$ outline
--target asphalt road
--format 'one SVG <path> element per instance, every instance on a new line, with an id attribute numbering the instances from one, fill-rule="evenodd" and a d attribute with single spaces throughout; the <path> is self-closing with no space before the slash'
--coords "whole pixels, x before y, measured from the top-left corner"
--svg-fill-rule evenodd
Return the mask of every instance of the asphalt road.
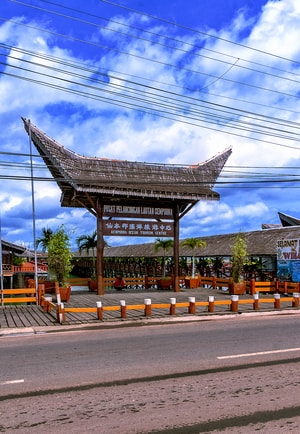
<path id="1" fill-rule="evenodd" d="M 216 432 L 223 433 L 252 433 L 257 430 L 262 433 L 300 432 L 299 374 L 300 348 L 300 316 L 296 315 L 243 318 L 177 324 L 103 329 L 0 338 L 0 368 L 0 432 L 57 433 L 63 430 L 68 433 L 180 433 Z"/>

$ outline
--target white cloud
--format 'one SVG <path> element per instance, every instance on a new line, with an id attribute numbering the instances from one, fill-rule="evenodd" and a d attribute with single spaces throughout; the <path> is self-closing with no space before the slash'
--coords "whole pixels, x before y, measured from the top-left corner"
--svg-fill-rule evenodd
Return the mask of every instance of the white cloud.
<path id="1" fill-rule="evenodd" d="M 299 97 L 299 65 L 274 56 L 267 56 L 263 51 L 287 58 L 299 59 L 300 43 L 298 32 L 300 21 L 300 4 L 298 0 L 284 0 L 267 2 L 259 17 L 249 17 L 241 10 L 231 24 L 218 32 L 213 29 L 209 32 L 222 39 L 202 37 L 191 32 L 180 36 L 187 44 L 180 44 L 181 52 L 163 46 L 172 42 L 156 37 L 162 44 L 135 39 L 102 30 L 97 35 L 93 28 L 89 36 L 96 43 L 109 43 L 111 38 L 115 47 L 124 53 L 104 51 L 96 47 L 84 61 L 73 43 L 66 44 L 58 38 L 31 28 L 7 22 L 0 26 L 0 39 L 5 43 L 80 64 L 87 79 L 73 77 L 74 81 L 100 87 L 104 91 L 109 90 L 109 84 L 116 85 L 113 94 L 102 92 L 101 96 L 120 103 L 129 102 L 141 108 L 134 111 L 97 99 L 98 92 L 93 88 L 84 88 L 59 79 L 71 79 L 67 71 L 76 72 L 72 67 L 61 65 L 62 71 L 54 72 L 55 61 L 11 49 L 9 54 L 15 57 L 6 61 L 17 67 L 25 66 L 22 60 L 41 63 L 43 67 L 27 63 L 32 71 L 49 73 L 48 84 L 62 84 L 69 89 L 83 90 L 94 95 L 96 99 L 83 97 L 42 86 L 4 74 L 0 74 L 1 124 L 6 126 L 0 132 L 1 148 L 6 151 L 28 152 L 28 140 L 20 119 L 21 115 L 28 118 L 61 144 L 81 154 L 103 157 L 142 161 L 190 164 L 203 161 L 229 146 L 233 147 L 233 153 L 228 162 L 228 166 L 245 166 L 244 172 L 250 171 L 250 167 L 281 166 L 292 165 L 294 160 L 299 158 L 299 151 L 282 145 L 290 145 L 298 148 L 298 137 L 294 141 L 284 138 L 299 128 L 275 123 L 275 117 L 299 123 L 300 114 Z M 276 209 L 284 211 L 291 208 L 291 195 L 280 189 L 277 196 L 267 189 L 247 189 L 237 194 L 235 188 L 226 193 L 220 188 L 221 202 L 201 202 L 182 220 L 181 236 L 261 228 L 259 224 L 269 219 L 276 219 Z M 70 227 L 75 223 L 79 233 L 92 232 L 96 220 L 84 210 L 60 209 L 60 191 L 53 183 L 39 183 L 36 187 L 35 197 L 37 202 L 38 227 L 57 226 L 63 221 Z M 13 241 L 23 235 L 26 242 L 26 228 L 30 226 L 30 210 L 31 196 L 30 183 L 20 183 L 16 189 L 16 182 L 10 181 L 2 184 L 0 202 L 6 219 L 6 212 L 16 211 L 19 216 L 6 223 L 7 231 L 5 235 Z M 148 30 L 161 32 L 171 38 L 176 37 L 175 30 L 147 19 L 143 22 L 138 15 L 118 17 L 118 21 L 127 24 L 147 25 Z M 42 79 L 39 75 L 6 66 L 2 72 L 20 74 L 27 79 Z M 15 22 L 46 26 L 36 16 L 33 22 L 23 16 L 14 18 Z M 28 208 L 28 213 L 22 218 L 27 221 L 19 231 L 21 208 Z M 227 110 L 227 105 L 233 108 L 253 112 L 234 115 Z M 274 137 L 270 136 L 270 129 L 255 133 L 263 124 L 274 128 Z M 120 85 L 125 87 L 135 99 L 123 97 Z M 178 109 L 179 118 L 170 114 L 173 108 L 183 104 L 185 109 Z M 172 92 L 166 101 L 161 99 L 160 89 Z M 297 216 L 300 212 L 300 206 L 294 201 L 292 208 Z M 213 118 L 213 109 L 217 109 L 224 120 Z M 257 113 L 270 117 L 267 123 L 258 118 Z M 119 30 L 120 24 L 110 23 L 106 26 Z M 156 116 L 158 108 L 166 110 L 164 115 Z M 103 67 L 108 75 L 98 75 L 92 71 L 103 72 Z M 236 41 L 236 45 L 227 43 L 224 39 Z M 184 114 L 186 123 L 178 122 Z M 254 71 L 270 72 L 268 76 Z M 92 78 L 105 82 L 87 81 Z M 157 62 L 145 61 L 151 57 Z M 245 130 L 233 129 L 237 125 Z M 178 68 L 170 66 L 177 62 Z"/>

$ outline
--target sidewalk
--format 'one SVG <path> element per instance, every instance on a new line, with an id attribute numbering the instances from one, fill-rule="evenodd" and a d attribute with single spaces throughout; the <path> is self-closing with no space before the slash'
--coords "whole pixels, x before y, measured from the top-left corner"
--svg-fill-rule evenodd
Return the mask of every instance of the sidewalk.
<path id="1" fill-rule="evenodd" d="M 176 307 L 176 312 L 171 317 L 169 309 L 151 309 L 151 318 L 146 318 L 143 309 L 127 309 L 126 319 L 121 319 L 120 308 L 110 311 L 104 309 L 103 320 L 99 321 L 95 312 L 67 312 L 63 324 L 57 323 L 56 312 L 45 313 L 40 306 L 32 305 L 11 305 L 0 308 L 0 336 L 22 333 L 26 334 L 51 332 L 68 329 L 75 329 L 93 327 L 104 327 L 138 325 L 147 323 L 209 320 L 219 318 L 233 318 L 244 313 L 255 315 L 267 314 L 272 315 L 298 313 L 298 308 L 292 308 L 292 302 L 282 302 L 280 310 L 274 308 L 274 303 L 260 303 L 258 312 L 253 310 L 253 296 L 247 294 L 239 297 L 240 303 L 237 312 L 231 312 L 230 308 L 231 302 L 231 295 L 226 291 L 207 288 L 183 289 L 179 292 L 156 290 L 127 289 L 122 291 L 108 290 L 105 295 L 100 296 L 93 292 L 88 292 L 87 288 L 72 288 L 70 301 L 64 304 L 65 308 L 85 308 L 96 307 L 96 302 L 101 301 L 103 307 L 108 306 L 120 307 L 121 300 L 128 306 L 144 305 L 145 299 L 150 299 L 152 304 L 165 304 L 170 305 L 170 299 L 175 298 L 177 303 L 188 303 L 190 297 L 194 297 L 196 302 L 207 302 L 209 296 L 213 296 L 215 301 L 221 300 L 226 303 L 215 307 L 215 313 L 209 313 L 206 306 L 196 306 L 195 314 L 190 314 L 187 307 Z M 274 295 L 272 294 L 263 294 L 260 298 L 273 300 Z M 242 300 L 249 300 L 248 304 L 243 304 Z"/>

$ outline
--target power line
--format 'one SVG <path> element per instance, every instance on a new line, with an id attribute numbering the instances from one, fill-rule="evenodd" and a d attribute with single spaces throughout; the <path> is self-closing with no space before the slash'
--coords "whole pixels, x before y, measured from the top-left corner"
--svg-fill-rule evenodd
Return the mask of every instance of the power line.
<path id="1" fill-rule="evenodd" d="M 100 0 L 101 2 L 109 4 L 115 6 L 119 8 L 133 12 L 140 15 L 146 16 L 153 19 L 173 26 L 182 29 L 194 32 L 208 37 L 214 39 L 226 42 L 227 43 L 248 49 L 255 52 L 274 57 L 275 58 L 297 64 L 298 64 L 299 66 L 300 62 L 286 58 L 286 57 L 276 55 L 263 50 L 262 50 L 243 44 L 215 35 L 177 23 L 154 15 L 131 8 L 127 6 L 123 5 L 107 0 Z M 45 0 L 40 0 L 43 2 L 50 3 L 49 1 Z"/>
<path id="2" fill-rule="evenodd" d="M 237 64 L 238 61 L 243 61 L 250 64 L 254 64 L 266 68 L 276 70 L 285 74 L 287 73 L 287 71 L 268 65 L 266 65 L 246 59 L 237 58 L 227 53 L 222 53 L 215 50 L 193 44 L 180 39 L 174 38 L 134 26 L 126 24 L 123 22 L 93 14 L 81 10 L 44 0 L 40 1 L 65 9 L 99 19 L 103 20 L 107 22 L 116 24 L 119 26 L 129 28 L 156 37 L 155 44 L 158 45 L 188 54 L 191 52 L 174 45 L 170 46 L 160 42 L 161 38 L 168 41 L 195 49 L 200 49 L 203 51 L 207 51 L 227 57 L 232 60 L 228 61 L 220 59 L 193 52 L 194 56 L 204 58 L 229 65 L 229 71 L 235 64 L 239 68 L 248 70 L 253 72 L 257 72 L 284 80 L 299 82 L 300 81 L 259 70 Z M 47 9 L 33 5 L 17 0 L 9 0 L 12 2 L 24 5 L 28 7 L 55 15 L 95 27 L 104 29 L 107 31 L 116 33 L 120 35 L 147 42 L 154 42 L 150 39 L 148 39 L 135 34 L 126 33 L 110 27 L 106 27 L 96 23 Z M 223 40 L 225 39 L 202 32 L 204 35 L 218 39 Z M 288 72 L 291 76 L 300 77 L 299 73 L 292 72 Z M 180 26 L 170 21 L 167 21 L 168 24 L 180 27 Z M 240 45 L 233 41 L 225 40 L 235 45 Z M 264 53 L 274 57 L 279 57 L 269 53 L 264 52 Z M 250 48 L 255 51 L 259 52 L 261 51 L 254 48 Z M 188 28 L 191 30 L 198 33 L 198 30 Z M 243 45 L 241 46 L 249 48 L 248 46 Z M 290 62 L 293 62 L 288 59 L 284 59 Z M 139 14 L 143 14 L 142 12 L 138 12 Z M 222 76 L 226 75 L 226 71 Z"/>
<path id="3" fill-rule="evenodd" d="M 123 78 L 119 76 L 114 76 L 115 83 L 111 83 L 109 72 L 100 72 L 74 62 L 73 63 L 49 56 L 43 56 L 38 53 L 7 46 L 3 44 L 4 49 L 18 50 L 36 58 L 46 58 L 61 65 L 68 66 L 68 70 L 55 66 L 47 65 L 5 54 L 7 57 L 15 60 L 15 64 L 4 62 L 1 64 L 7 69 L 1 73 L 8 76 L 80 96 L 104 102 L 104 103 L 161 117 L 169 120 L 182 122 L 186 124 L 217 131 L 221 128 L 224 133 L 244 138 L 246 133 L 250 133 L 249 139 L 275 145 L 299 150 L 298 147 L 282 143 L 281 139 L 295 142 L 299 141 L 299 123 L 268 116 L 253 112 L 207 101 L 189 95 L 160 88 L 160 86 L 146 85 L 145 83 L 127 79 L 124 85 L 117 82 L 122 83 Z M 34 26 L 29 26 L 23 23 L 10 21 L 17 25 L 21 25 L 78 42 L 89 43 L 78 38 L 74 38 Z M 271 91 L 292 98 L 298 98 L 297 94 L 290 94 L 239 81 L 228 80 L 236 84 L 250 86 L 263 91 Z M 212 78 L 216 81 L 223 77 L 183 68 L 178 65 L 162 62 L 158 62 L 165 66 L 178 68 L 188 73 L 203 74 Z M 105 19 L 73 8 L 67 8 L 54 2 L 44 1 L 46 3 L 65 8 L 83 14 Z M 132 55 L 132 53 L 114 48 L 92 43 L 95 46 L 106 49 L 113 49 L 123 54 Z M 10 0 L 26 6 L 42 9 L 48 13 L 58 13 L 19 1 Z M 23 75 L 8 73 L 9 68 L 13 68 Z M 158 61 L 144 56 L 136 56 L 147 61 Z M 19 65 L 24 62 L 35 67 L 27 68 Z M 79 19 L 59 13 L 62 17 L 77 20 Z M 269 137 L 281 141 L 275 142 L 261 137 Z M 80 20 L 86 24 L 100 26 L 85 20 Z M 55 78 L 49 71 L 53 71 L 60 76 Z M 182 41 L 167 37 L 168 41 L 172 39 L 177 43 Z M 167 46 L 175 51 L 179 48 Z M 41 72 L 41 68 L 46 68 L 47 72 Z M 37 75 L 43 79 L 31 78 Z M 105 2 L 118 6 L 115 2 Z M 174 23 L 167 21 L 169 25 L 175 25 Z M 157 37 L 163 36 L 152 32 Z M 192 31 L 198 32 L 197 30 L 188 28 Z M 96 73 L 96 78 L 90 76 Z M 190 92 L 196 90 L 190 88 Z M 261 71 L 255 71 L 261 73 L 266 73 Z"/>
<path id="4" fill-rule="evenodd" d="M 211 77 L 216 80 L 220 78 L 214 75 L 203 72 L 196 70 L 191 69 L 169 63 L 164 62 L 157 59 L 148 58 L 144 56 L 122 50 L 115 47 L 111 47 L 98 44 L 90 41 L 86 41 L 82 39 L 48 30 L 37 26 L 29 25 L 24 23 L 18 22 L 11 20 L 7 20 L 10 22 L 19 26 L 23 26 L 30 29 L 38 30 L 42 32 L 51 34 L 51 35 L 67 39 L 68 40 L 85 44 L 100 48 L 106 50 L 117 52 L 117 53 L 136 58 L 141 60 L 155 63 L 164 66 L 172 68 L 191 74 L 201 75 L 207 77 Z M 274 89 L 262 87 L 257 85 L 222 77 L 222 80 L 227 81 L 230 83 L 248 87 L 256 89 L 260 89 L 264 91 L 280 95 L 288 96 L 299 100 L 300 96 L 291 94 Z M 291 81 L 290 79 L 287 80 Z M 0 18 L 2 20 L 4 19 Z"/>
<path id="5" fill-rule="evenodd" d="M 211 103 L 191 97 L 183 96 L 177 93 L 163 90 L 150 86 L 146 87 L 147 91 L 137 89 L 133 87 L 109 83 L 104 79 L 88 77 L 76 72 L 76 64 L 61 62 L 74 70 L 72 71 L 31 61 L 9 55 L 12 59 L 51 71 L 62 74 L 54 79 L 53 74 L 39 72 L 35 69 L 18 66 L 2 62 L 6 66 L 28 73 L 44 77 L 44 82 L 4 72 L 1 73 L 22 79 L 87 97 L 101 100 L 114 105 L 118 104 L 126 108 L 133 108 L 163 117 L 199 126 L 198 121 L 203 128 L 215 129 L 204 124 L 213 124 L 218 123 L 226 128 L 230 127 L 238 130 L 251 132 L 253 134 L 264 134 L 278 138 L 297 141 L 299 135 L 298 131 L 300 124 L 267 116 L 239 110 L 223 105 Z M 72 89 L 56 84 L 56 81 L 89 89 L 95 92 L 112 94 L 119 98 L 112 99 L 95 93 L 91 94 L 77 89 Z M 68 79 L 62 77 L 69 75 L 83 80 L 92 81 L 93 85 Z M 222 111 L 227 112 L 231 111 L 230 117 L 221 115 Z M 240 120 L 239 115 L 246 115 L 248 120 Z M 279 146 L 290 147 L 281 143 L 270 142 Z M 101 88 L 94 85 L 100 83 L 105 86 Z M 204 108 L 203 103 L 206 107 L 204 111 L 199 111 L 200 107 Z M 269 121 L 266 125 L 258 122 Z M 140 84 L 129 82 L 131 86 Z M 234 111 L 238 117 L 233 119 Z M 235 135 L 231 130 L 226 133 Z M 258 139 L 267 143 L 271 141 Z M 141 85 L 141 89 L 145 89 L 145 85 Z M 290 130 L 283 130 L 284 126 Z M 119 89 L 123 91 L 120 95 Z M 276 128 L 276 124 L 281 128 Z M 290 129 L 295 127 L 295 131 Z M 293 146 L 294 149 L 299 149 Z"/>

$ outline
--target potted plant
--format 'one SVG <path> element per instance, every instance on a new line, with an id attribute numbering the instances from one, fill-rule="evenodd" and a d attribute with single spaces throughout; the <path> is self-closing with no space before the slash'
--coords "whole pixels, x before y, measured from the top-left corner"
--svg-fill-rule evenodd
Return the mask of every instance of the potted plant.
<path id="1" fill-rule="evenodd" d="M 232 259 L 231 257 L 232 265 L 232 270 L 231 275 L 232 281 L 229 288 L 231 294 L 244 294 L 246 290 L 246 283 L 243 278 L 244 267 L 248 262 L 248 257 L 246 240 L 244 234 L 238 233 L 234 239 L 232 250 Z"/>
<path id="2" fill-rule="evenodd" d="M 172 284 L 172 277 L 166 277 L 166 255 L 169 249 L 173 247 L 173 240 L 171 239 L 166 239 L 166 240 L 159 238 L 157 238 L 154 245 L 154 248 L 156 252 L 160 249 L 164 250 L 163 251 L 162 264 L 162 277 L 161 279 L 157 279 L 157 284 L 158 288 L 163 289 L 170 289 L 170 288 Z"/>
<path id="3" fill-rule="evenodd" d="M 186 288 L 197 288 L 199 285 L 199 276 L 195 277 L 195 252 L 196 248 L 200 249 L 206 247 L 206 242 L 198 238 L 187 238 L 181 242 L 181 246 L 186 247 L 191 250 L 192 254 L 192 275 L 190 276 L 186 276 L 185 280 L 185 284 Z"/>
<path id="4" fill-rule="evenodd" d="M 48 244 L 48 264 L 49 268 L 54 274 L 59 285 L 59 292 L 61 297 L 61 301 L 69 301 L 71 290 L 70 286 L 67 283 L 67 279 L 72 268 L 72 255 L 70 246 L 69 237 L 63 225 L 61 225 L 52 235 Z"/>

